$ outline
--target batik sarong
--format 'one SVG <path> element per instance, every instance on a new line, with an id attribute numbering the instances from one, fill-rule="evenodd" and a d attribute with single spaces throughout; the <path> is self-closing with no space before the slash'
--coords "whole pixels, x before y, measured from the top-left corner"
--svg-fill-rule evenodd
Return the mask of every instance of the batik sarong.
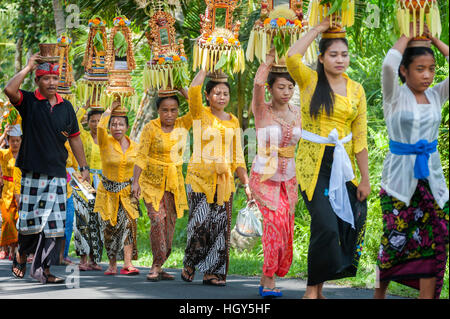
<path id="1" fill-rule="evenodd" d="M 177 215 L 173 193 L 165 192 L 160 202 L 159 211 L 154 210 L 152 205 L 146 203 L 148 214 L 151 222 L 150 237 L 153 259 L 153 266 L 157 266 L 161 267 L 169 257 L 172 249 L 172 243 Z"/>
<path id="2" fill-rule="evenodd" d="M 380 198 L 383 217 L 383 233 L 377 263 L 379 270 L 379 281 L 395 281 L 416 289 L 420 289 L 419 284 L 421 278 L 427 278 L 436 277 L 435 299 L 440 297 L 446 265 L 449 239 L 448 227 L 449 219 L 449 207 L 447 202 L 442 210 L 438 205 L 431 192 L 428 181 L 420 179 L 409 206 L 394 197 L 387 194 L 385 190 L 381 189 Z"/>
<path id="3" fill-rule="evenodd" d="M 193 192 L 191 185 L 187 185 L 187 190 L 189 210 L 189 216 L 187 228 L 187 243 L 183 262 L 185 266 L 205 274 L 217 275 L 220 280 L 225 280 L 228 271 L 230 231 L 231 225 L 232 201 L 232 194 L 229 201 L 221 205 L 214 203 L 208 203 L 205 194 Z"/>
<path id="4" fill-rule="evenodd" d="M 137 260 L 138 258 L 137 244 L 136 240 L 137 236 L 137 224 L 136 219 L 132 219 L 124 208 L 119 199 L 119 206 L 117 214 L 117 222 L 115 226 L 112 226 L 109 221 L 101 221 L 104 237 L 104 244 L 109 259 L 124 260 L 124 252 L 123 250 L 124 246 L 132 245 L 132 260 Z M 130 185 L 130 181 L 121 183 L 109 180 L 102 175 L 102 183 L 106 191 L 115 193 L 119 192 L 126 187 Z"/>
<path id="5" fill-rule="evenodd" d="M 101 262 L 103 247 L 103 235 L 101 223 L 101 218 L 99 214 L 93 212 L 95 203 L 95 199 L 87 201 L 78 191 L 74 190 L 73 193 L 75 209 L 76 226 L 74 233 L 74 239 L 76 252 L 78 256 L 87 255 L 92 255 L 95 263 Z"/>

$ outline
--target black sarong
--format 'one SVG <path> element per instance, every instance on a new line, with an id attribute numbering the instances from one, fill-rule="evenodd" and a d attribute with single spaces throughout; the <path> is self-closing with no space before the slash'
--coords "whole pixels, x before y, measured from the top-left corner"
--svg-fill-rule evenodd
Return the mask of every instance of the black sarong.
<path id="1" fill-rule="evenodd" d="M 360 257 L 364 242 L 364 237 L 366 225 L 367 209 L 367 201 L 359 202 L 356 196 L 357 187 L 351 182 L 346 183 L 350 201 L 354 216 L 354 220 L 355 230 L 350 224 L 343 221 L 335 214 L 329 201 L 328 190 L 334 151 L 334 147 L 330 146 L 326 146 L 315 190 L 311 201 L 308 200 L 305 192 L 301 192 L 306 205 L 311 217 L 311 221 L 310 230 L 311 234 L 308 255 L 308 280 L 307 285 L 316 285 L 329 280 L 334 280 L 347 277 L 355 277 L 357 271 Z"/>

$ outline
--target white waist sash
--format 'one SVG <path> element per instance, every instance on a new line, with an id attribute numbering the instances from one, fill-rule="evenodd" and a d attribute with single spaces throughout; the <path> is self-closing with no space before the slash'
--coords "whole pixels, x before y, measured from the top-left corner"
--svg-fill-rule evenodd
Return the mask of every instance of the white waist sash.
<path id="1" fill-rule="evenodd" d="M 352 140 L 352 133 L 340 140 L 337 130 L 333 129 L 329 134 L 328 137 L 323 137 L 313 133 L 303 130 L 302 134 L 302 138 L 313 143 L 326 144 L 334 144 L 335 146 L 329 186 L 329 200 L 336 215 L 344 221 L 350 224 L 354 229 L 354 218 L 346 186 L 346 182 L 350 181 L 354 179 L 354 173 L 350 159 L 344 147 L 344 144 Z"/>

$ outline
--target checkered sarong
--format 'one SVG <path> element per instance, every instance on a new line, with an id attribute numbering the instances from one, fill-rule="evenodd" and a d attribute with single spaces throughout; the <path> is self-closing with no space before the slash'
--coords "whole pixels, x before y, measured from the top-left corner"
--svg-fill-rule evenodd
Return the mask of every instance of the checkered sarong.
<path id="1" fill-rule="evenodd" d="M 53 177 L 43 174 L 28 172 L 22 175 L 19 213 L 18 228 L 19 234 L 26 235 L 36 234 L 43 231 L 46 238 L 59 237 L 64 237 L 66 214 L 66 193 L 67 189 L 66 184 L 66 178 Z"/>

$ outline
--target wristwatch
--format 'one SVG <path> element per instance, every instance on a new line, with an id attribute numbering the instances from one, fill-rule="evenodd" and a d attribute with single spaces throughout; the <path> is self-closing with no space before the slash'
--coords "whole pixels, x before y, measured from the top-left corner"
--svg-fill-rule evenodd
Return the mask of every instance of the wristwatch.
<path id="1" fill-rule="evenodd" d="M 84 167 L 80 167 L 79 171 L 82 172 L 85 170 L 89 170 L 90 169 L 89 166 L 82 166 Z"/>

